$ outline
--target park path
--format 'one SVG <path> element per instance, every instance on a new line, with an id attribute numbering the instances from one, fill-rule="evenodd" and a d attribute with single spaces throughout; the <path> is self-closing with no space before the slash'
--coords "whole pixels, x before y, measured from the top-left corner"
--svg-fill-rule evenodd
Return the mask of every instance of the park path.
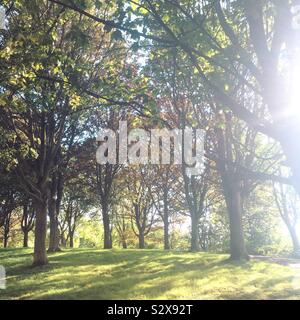
<path id="1" fill-rule="evenodd" d="M 298 269 L 300 270 L 300 259 L 285 258 L 275 257 L 264 256 L 254 255 L 250 255 L 250 259 L 256 260 L 265 261 L 291 267 L 291 268 Z"/>

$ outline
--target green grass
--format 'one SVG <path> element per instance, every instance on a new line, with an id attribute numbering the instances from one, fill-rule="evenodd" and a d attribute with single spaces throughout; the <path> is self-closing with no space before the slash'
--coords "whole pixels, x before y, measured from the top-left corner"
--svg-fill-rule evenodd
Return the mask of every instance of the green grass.
<path id="1" fill-rule="evenodd" d="M 0 290 L 0 299 L 192 299 L 295 299 L 300 298 L 300 269 L 293 268 L 272 263 L 254 261 L 238 263 L 228 263 L 226 255 L 200 253 L 166 252 L 154 250 L 112 250 L 84 249 L 66 250 L 60 253 L 49 255 L 50 264 L 44 267 L 32 269 L 30 265 L 32 256 L 30 249 L 0 249 L 0 263 L 7 268 L 7 290 Z"/>

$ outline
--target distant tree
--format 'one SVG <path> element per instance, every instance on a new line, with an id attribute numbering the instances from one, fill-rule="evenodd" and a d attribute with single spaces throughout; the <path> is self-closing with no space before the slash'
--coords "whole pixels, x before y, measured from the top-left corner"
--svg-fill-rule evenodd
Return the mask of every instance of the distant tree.
<path id="1" fill-rule="evenodd" d="M 15 181 L 10 175 L 6 175 L 5 179 L 2 175 L 3 182 L 0 187 L 0 229 L 2 234 L 3 242 L 3 246 L 6 248 L 8 244 L 11 229 L 17 224 L 18 219 L 18 215 L 16 211 L 15 211 L 21 203 L 21 199 L 22 195 L 16 187 Z"/>
<path id="2" fill-rule="evenodd" d="M 33 230 L 35 221 L 35 213 L 33 205 L 31 200 L 27 200 L 25 204 L 23 206 L 23 212 L 21 222 L 21 227 L 23 234 L 23 247 L 26 248 L 28 247 L 28 242 L 29 232 L 31 232 Z"/>
<path id="3" fill-rule="evenodd" d="M 114 226 L 117 232 L 123 249 L 127 249 L 128 247 L 128 235 L 131 227 L 130 220 L 130 215 L 127 211 L 126 208 L 119 206 L 115 206 L 113 210 L 114 212 L 114 221 L 113 219 Z"/>
<path id="4" fill-rule="evenodd" d="M 293 247 L 293 255 L 298 258 L 300 258 L 300 244 L 298 235 L 297 230 L 299 219 L 299 209 L 300 211 L 299 202 L 299 198 L 298 194 L 294 192 L 294 191 L 291 187 L 285 186 L 281 184 L 273 184 L 273 192 L 278 210 L 282 219 L 284 222 L 289 232 L 292 241 Z"/>
<path id="5" fill-rule="evenodd" d="M 147 179 L 151 179 L 148 174 L 146 167 L 141 167 L 137 166 L 127 170 L 123 170 L 123 178 L 127 189 L 126 191 L 128 202 L 123 204 L 128 206 L 127 207 L 130 213 L 130 217 L 131 221 L 132 229 L 138 238 L 140 250 L 145 248 L 145 238 L 150 232 L 153 225 L 155 221 L 155 215 L 156 211 L 153 204 L 153 200 L 148 184 L 144 182 Z"/>
<path id="6" fill-rule="evenodd" d="M 149 173 L 152 177 L 150 181 L 144 181 L 144 183 L 148 183 L 148 185 L 153 202 L 155 208 L 163 223 L 164 237 L 164 249 L 167 250 L 171 249 L 170 242 L 170 227 L 173 219 L 180 214 L 180 199 L 182 195 L 181 185 L 182 186 L 180 167 L 177 165 L 155 165 L 150 169 L 149 167 Z"/>
<path id="7" fill-rule="evenodd" d="M 70 249 L 74 247 L 74 237 L 75 231 L 78 226 L 80 222 L 80 220 L 83 216 L 84 215 L 84 211 L 80 209 L 79 204 L 76 200 L 70 199 L 67 205 L 65 214 L 65 218 L 67 223 L 68 231 L 68 235 L 67 239 L 69 240 Z"/>

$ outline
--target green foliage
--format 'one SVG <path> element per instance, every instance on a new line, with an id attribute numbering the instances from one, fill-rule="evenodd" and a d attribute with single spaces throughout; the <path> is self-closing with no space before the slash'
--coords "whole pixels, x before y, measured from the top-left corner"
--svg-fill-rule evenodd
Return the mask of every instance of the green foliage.
<path id="1" fill-rule="evenodd" d="M 220 179 L 222 173 L 218 161 L 225 162 L 224 168 L 240 180 L 242 201 L 246 199 L 243 208 L 243 222 L 246 244 L 250 253 L 257 254 L 287 253 L 289 246 L 282 238 L 278 214 L 270 204 L 275 201 L 269 194 L 268 185 L 258 189 L 255 179 L 242 179 L 243 167 L 254 171 L 267 172 L 282 165 L 284 160 L 278 143 L 271 150 L 268 142 L 252 128 L 247 128 L 232 110 L 231 100 L 237 104 L 245 107 L 245 111 L 270 119 L 259 86 L 260 77 L 254 77 L 253 66 L 260 74 L 262 66 L 254 64 L 261 59 L 253 51 L 244 10 L 248 1 L 229 1 L 222 7 L 229 32 L 223 26 L 215 6 L 217 2 L 179 1 L 180 8 L 169 1 L 100 1 L 74 0 L 75 10 L 65 9 L 55 4 L 49 10 L 50 1 L 28 1 L 16 0 L 8 19 L 9 31 L 1 31 L 0 54 L 1 75 L 0 84 L 0 162 L 4 169 L 12 174 L 18 173 L 29 194 L 40 193 L 39 182 L 44 181 L 44 185 L 51 181 L 50 173 L 56 173 L 58 165 L 54 165 L 59 150 L 65 158 L 71 153 L 65 173 L 66 187 L 64 191 L 63 208 L 60 219 L 66 218 L 66 204 L 73 201 L 80 212 L 75 238 L 77 246 L 100 246 L 103 235 L 99 217 L 88 217 L 91 210 L 100 208 L 94 174 L 95 168 L 93 139 L 100 126 L 114 125 L 127 114 L 132 126 L 156 127 L 163 126 L 167 122 L 170 127 L 190 126 L 204 128 L 208 134 L 208 149 L 212 154 L 211 166 L 216 172 L 211 178 L 216 198 L 222 193 Z M 199 229 L 208 230 L 206 250 L 213 252 L 227 252 L 230 246 L 229 224 L 225 203 L 212 203 L 201 218 Z M 163 235 L 162 225 L 157 223 L 146 239 L 146 247 L 151 248 L 161 248 Z M 171 235 L 172 249 L 188 249 L 190 238 L 186 233 L 175 230 Z M 263 3 L 262 10 L 265 27 L 270 31 L 274 26 L 275 6 Z M 103 25 L 75 11 L 77 7 L 100 19 L 107 21 Z M 215 160 L 215 145 L 226 144 L 224 155 L 218 155 L 220 159 Z M 183 202 L 177 205 L 177 215 L 187 216 L 187 205 Z M 137 245 L 136 237 L 132 231 L 127 240 L 130 248 Z M 115 245 L 120 245 L 120 238 L 114 229 L 113 236 Z M 141 178 L 135 178 L 131 185 L 144 183 Z M 216 133 L 221 133 L 226 139 L 220 143 Z M 113 205 L 122 203 L 114 193 Z M 182 181 L 179 199 L 185 192 Z M 43 161 L 50 166 L 45 168 L 38 167 Z M 129 216 L 133 211 L 131 206 L 125 213 Z M 230 38 L 230 29 L 235 35 L 235 41 Z M 132 192 L 126 198 L 135 197 L 138 193 Z M 6 8 L 12 1 L 2 1 Z M 126 228 L 132 221 L 127 217 Z M 265 45 L 271 47 L 269 37 Z M 125 172 L 126 183 L 130 174 Z M 74 136 L 70 134 L 75 126 Z M 20 241 L 12 241 L 13 246 Z M 191 295 L 187 288 L 187 298 Z M 87 151 L 89 155 L 82 156 Z"/>
<path id="2" fill-rule="evenodd" d="M 77 237 L 76 235 L 77 240 L 78 241 L 76 241 L 79 247 L 101 247 L 103 242 L 103 231 L 102 226 L 100 221 L 100 217 L 96 217 L 96 218 L 92 220 L 90 219 L 83 219 L 76 231 Z"/>

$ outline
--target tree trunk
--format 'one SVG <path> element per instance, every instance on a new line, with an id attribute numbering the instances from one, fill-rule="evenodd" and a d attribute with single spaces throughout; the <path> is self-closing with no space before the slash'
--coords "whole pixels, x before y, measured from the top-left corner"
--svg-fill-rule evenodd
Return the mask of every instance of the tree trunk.
<path id="1" fill-rule="evenodd" d="M 28 199 L 27 198 L 27 202 L 24 206 L 23 204 L 23 214 L 21 224 L 21 229 L 23 233 L 23 246 L 24 248 L 28 248 L 28 246 L 29 232 L 33 230 L 34 226 L 34 220 L 35 214 L 33 210 L 31 201 Z"/>
<path id="2" fill-rule="evenodd" d="M 168 202 L 167 191 L 164 191 L 164 220 L 163 218 L 164 226 L 164 250 L 170 250 L 169 235 L 169 217 Z"/>
<path id="3" fill-rule="evenodd" d="M 40 266 L 44 265 L 48 263 L 46 251 L 46 244 L 47 222 L 47 202 L 45 201 L 46 202 L 36 204 L 36 218 L 35 231 L 34 252 L 34 257 L 33 266 Z"/>
<path id="4" fill-rule="evenodd" d="M 3 240 L 3 244 L 4 248 L 7 248 L 8 244 L 9 237 L 11 224 L 11 217 L 12 213 L 11 211 L 6 215 L 5 219 L 3 229 L 4 227 Z"/>
<path id="5" fill-rule="evenodd" d="M 231 260 L 236 260 L 249 259 L 249 257 L 245 245 L 243 229 L 242 224 L 242 210 L 241 201 L 240 186 L 238 182 L 232 180 L 232 178 L 222 176 L 223 188 L 229 217 L 230 231 L 230 242 Z"/>
<path id="6" fill-rule="evenodd" d="M 281 140 L 280 138 L 280 143 L 285 154 L 287 159 L 287 162 L 290 167 L 292 171 L 292 176 L 293 186 L 300 197 L 300 160 L 299 162 L 300 147 L 298 142 L 298 138 L 300 134 L 300 129 L 297 116 L 292 118 L 287 118 L 281 121 L 279 129 Z M 275 113 L 275 117 L 278 115 Z"/>
<path id="7" fill-rule="evenodd" d="M 293 249 L 293 255 L 296 257 L 300 257 L 300 248 L 299 241 L 297 236 L 296 231 L 297 230 L 293 229 L 291 231 L 290 229 L 291 239 L 292 237 Z"/>
<path id="8" fill-rule="evenodd" d="M 217 162 L 218 170 L 221 176 L 222 187 L 227 209 L 229 219 L 230 235 L 230 244 L 231 260 L 236 260 L 249 259 L 249 257 L 245 245 L 242 221 L 242 212 L 241 189 L 241 183 L 236 174 L 235 171 L 228 167 L 223 159 L 233 162 L 233 155 L 231 129 L 231 118 L 221 118 L 226 121 L 226 127 L 224 131 L 219 129 L 216 131 L 218 143 L 217 150 L 220 161 Z"/>
<path id="9" fill-rule="evenodd" d="M 4 248 L 7 248 L 8 244 L 8 235 L 6 234 L 4 234 L 3 244 Z"/>
<path id="10" fill-rule="evenodd" d="M 70 240 L 70 248 L 74 248 L 74 235 L 72 234 L 70 234 L 69 238 L 70 238 L 69 242 Z"/>
<path id="11" fill-rule="evenodd" d="M 167 220 L 168 221 L 164 221 L 164 250 L 170 250 L 169 234 L 169 221 Z"/>
<path id="12" fill-rule="evenodd" d="M 50 198 L 48 203 L 48 207 L 50 222 L 50 232 L 49 245 L 48 252 L 54 252 L 61 251 L 59 247 L 59 225 L 58 218 L 60 207 L 61 200 L 62 196 L 63 186 L 63 181 L 61 175 L 58 176 L 57 172 L 55 172 L 52 176 L 52 183 L 50 193 Z"/>
<path id="13" fill-rule="evenodd" d="M 191 250 L 192 252 L 196 252 L 200 251 L 199 238 L 199 222 L 198 218 L 195 213 L 191 213 Z"/>
<path id="14" fill-rule="evenodd" d="M 108 213 L 108 209 L 106 205 L 104 204 L 102 207 L 103 229 L 104 227 L 104 249 L 111 249 L 112 247 L 111 231 L 109 217 Z"/>
<path id="15" fill-rule="evenodd" d="M 50 225 L 50 232 L 49 245 L 48 252 L 57 252 L 62 250 L 59 247 L 59 233 L 58 218 L 55 211 L 55 206 L 52 211 L 51 214 L 49 209 Z"/>
<path id="16" fill-rule="evenodd" d="M 139 234 L 139 249 L 145 249 L 145 239 L 144 234 L 145 233 L 141 232 Z"/>
<path id="17" fill-rule="evenodd" d="M 285 221 L 290 234 L 293 246 L 293 255 L 298 258 L 300 257 L 300 246 L 299 241 L 295 227 L 291 225 L 291 224 L 286 221 Z"/>
<path id="18" fill-rule="evenodd" d="M 28 236 L 29 232 L 27 230 L 23 230 L 23 246 L 24 248 L 28 248 Z"/>
<path id="19" fill-rule="evenodd" d="M 66 238 L 64 233 L 63 232 L 60 236 L 60 242 L 61 246 L 65 248 L 67 245 L 67 243 Z"/>
<path id="20" fill-rule="evenodd" d="M 127 244 L 126 239 L 123 239 L 122 241 L 122 245 L 123 249 L 127 249 Z"/>

